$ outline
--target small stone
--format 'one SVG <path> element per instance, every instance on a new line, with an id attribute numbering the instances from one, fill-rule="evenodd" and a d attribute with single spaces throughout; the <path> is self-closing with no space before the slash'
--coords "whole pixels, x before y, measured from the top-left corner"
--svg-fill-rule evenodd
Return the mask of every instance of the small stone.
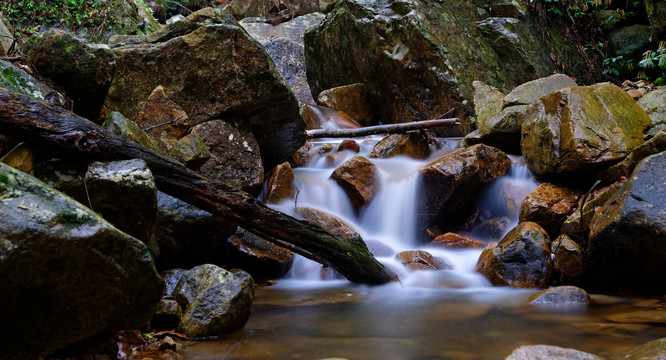
<path id="1" fill-rule="evenodd" d="M 449 232 L 442 235 L 437 236 L 429 245 L 443 246 L 449 248 L 483 248 L 486 244 L 478 240 L 462 236 L 458 234 Z"/>
<path id="2" fill-rule="evenodd" d="M 267 183 L 267 186 L 265 194 L 265 202 L 272 204 L 281 202 L 283 200 L 293 197 L 294 193 L 294 175 L 291 166 L 288 162 L 285 162 L 273 168 L 271 175 Z"/>
<path id="3" fill-rule="evenodd" d="M 360 150 L 359 144 L 355 141 L 347 139 L 346 139 L 341 142 L 341 143 L 338 148 L 338 151 L 351 151 L 357 154 Z"/>
<path id="4" fill-rule="evenodd" d="M 368 160 L 360 156 L 355 156 L 344 163 L 334 170 L 331 176 L 345 191 L 349 197 L 355 209 L 358 210 L 371 201 L 378 191 L 378 177 L 376 166 Z"/>
<path id="5" fill-rule="evenodd" d="M 369 156 L 372 158 L 387 158 L 397 156 L 407 156 L 416 159 L 424 159 L 428 157 L 430 153 L 429 142 L 428 136 L 422 132 L 411 132 L 407 134 L 394 134 L 386 136 L 376 144 Z"/>
<path id="6" fill-rule="evenodd" d="M 360 124 L 364 126 L 368 126 L 372 124 L 374 115 L 372 106 L 365 85 L 361 83 L 346 85 L 322 91 L 318 96 L 318 104 L 344 112 Z"/>
<path id="7" fill-rule="evenodd" d="M 547 345 L 526 345 L 514 349 L 512 353 L 504 360 L 549 360 L 553 359 L 562 360 L 604 360 L 604 359 L 595 355 L 573 349 Z"/>
<path id="8" fill-rule="evenodd" d="M 397 254 L 395 258 L 399 260 L 407 267 L 411 270 L 442 270 L 449 269 L 452 267 L 445 260 L 438 257 L 434 257 L 428 252 L 420 250 L 414 251 L 404 251 Z"/>
<path id="9" fill-rule="evenodd" d="M 530 298 L 530 304 L 535 304 L 539 305 L 546 304 L 551 305 L 574 304 L 587 305 L 590 301 L 590 295 L 584 290 L 574 286 L 558 286 L 539 292 Z"/>

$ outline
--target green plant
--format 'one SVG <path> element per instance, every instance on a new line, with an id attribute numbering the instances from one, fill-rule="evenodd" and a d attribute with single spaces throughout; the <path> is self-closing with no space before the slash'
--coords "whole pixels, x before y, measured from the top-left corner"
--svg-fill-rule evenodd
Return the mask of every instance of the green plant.
<path id="1" fill-rule="evenodd" d="M 643 58 L 639 63 L 640 66 L 647 71 L 660 72 L 660 76 L 656 78 L 654 82 L 658 85 L 665 82 L 666 74 L 666 41 L 662 41 L 658 43 L 658 48 L 655 50 L 649 50 L 644 53 Z"/>
<path id="2" fill-rule="evenodd" d="M 629 70 L 629 71 L 633 69 L 633 59 L 624 59 L 622 55 L 614 57 L 610 57 L 603 60 L 604 70 L 601 72 L 604 74 L 611 74 L 619 77 L 624 70 Z"/>

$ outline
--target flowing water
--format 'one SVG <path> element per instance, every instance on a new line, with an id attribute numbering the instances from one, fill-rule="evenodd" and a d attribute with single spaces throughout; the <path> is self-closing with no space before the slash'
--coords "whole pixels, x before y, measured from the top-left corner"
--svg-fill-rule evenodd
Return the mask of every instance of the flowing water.
<path id="1" fill-rule="evenodd" d="M 666 336 L 666 327 L 647 324 L 617 323 L 605 318 L 612 314 L 644 310 L 662 311 L 666 303 L 664 297 L 650 299 L 594 295 L 591 306 L 535 306 L 526 304 L 535 290 L 492 287 L 484 277 L 473 271 L 481 250 L 450 250 L 426 246 L 417 231 L 416 206 L 420 190 L 419 169 L 459 146 L 459 139 L 444 139 L 446 145 L 425 161 L 406 158 L 372 159 L 379 170 L 381 186 L 375 198 L 356 214 L 343 190 L 329 177 L 335 168 L 354 155 L 366 156 L 380 137 L 358 138 L 361 153 L 333 152 L 314 156 L 306 167 L 293 169 L 299 196 L 274 207 L 295 217 L 294 206 L 308 206 L 324 210 L 342 219 L 359 232 L 380 261 L 393 269 L 400 277 L 400 283 L 372 287 L 350 283 L 310 260 L 298 257 L 291 272 L 274 286 L 258 287 L 251 317 L 243 330 L 232 335 L 206 341 L 188 342 L 182 352 L 186 359 L 315 359 L 334 358 L 357 359 L 504 359 L 516 345 L 545 344 L 569 347 L 602 355 L 626 350 L 654 339 Z M 511 173 L 491 184 L 478 199 L 478 206 L 486 217 L 507 217 L 511 224 L 504 233 L 517 223 L 517 213 L 507 205 L 504 195 L 507 184 L 516 185 L 527 192 L 535 187 L 531 174 L 519 157 L 514 157 Z M 453 265 L 451 270 L 411 272 L 393 258 L 398 251 L 423 249 Z M 314 152 L 324 143 L 332 143 L 335 150 L 340 141 L 328 139 L 313 143 Z M 483 231 L 471 230 L 475 238 L 488 241 Z"/>

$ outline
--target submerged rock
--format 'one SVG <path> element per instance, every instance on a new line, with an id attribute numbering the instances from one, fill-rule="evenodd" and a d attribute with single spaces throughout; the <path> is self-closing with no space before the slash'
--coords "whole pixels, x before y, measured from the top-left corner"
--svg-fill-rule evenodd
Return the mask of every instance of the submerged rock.
<path id="1" fill-rule="evenodd" d="M 666 279 L 662 276 L 666 271 L 666 249 L 663 245 L 666 240 L 666 185 L 663 181 L 666 177 L 666 151 L 649 157 L 639 163 L 626 184 L 605 203 L 592 219 L 586 263 L 586 279 L 591 287 L 603 289 L 663 293 L 666 289 Z"/>
<path id="2" fill-rule="evenodd" d="M 531 222 L 523 222 L 510 231 L 499 243 L 496 248 L 484 250 L 479 258 L 476 269 L 489 278 L 492 284 L 496 286 L 510 286 L 522 288 L 547 288 L 550 284 L 553 270 L 550 249 L 550 241 L 547 233 L 538 224 Z"/>
<path id="3" fill-rule="evenodd" d="M 544 360 L 554 359 L 563 360 L 605 360 L 602 358 L 592 354 L 568 348 L 564 348 L 556 346 L 546 345 L 525 345 L 514 349 L 512 353 L 504 360 L 533 360 L 537 359 Z"/>
<path id="4" fill-rule="evenodd" d="M 96 214 L 63 194 L 54 190 L 32 177 L 0 163 L 0 247 L 0 274 L 2 274 L 3 290 L 0 294 L 0 326 L 5 329 L 0 350 L 0 357 L 4 359 L 24 359 L 45 356 L 61 348 L 96 337 L 103 339 L 123 329 L 140 327 L 147 322 L 164 289 L 164 284 L 155 270 L 151 256 L 143 243 L 116 229 Z"/>
<path id="5" fill-rule="evenodd" d="M 572 304 L 587 305 L 590 301 L 590 295 L 584 290 L 574 286 L 558 286 L 541 291 L 530 298 L 530 304 L 541 305 L 559 305 Z"/>
<path id="6" fill-rule="evenodd" d="M 358 210 L 371 201 L 378 191 L 378 178 L 376 166 L 368 160 L 360 156 L 356 156 L 344 162 L 344 163 L 334 170 L 331 176 L 345 191 L 349 197 L 355 209 Z"/>

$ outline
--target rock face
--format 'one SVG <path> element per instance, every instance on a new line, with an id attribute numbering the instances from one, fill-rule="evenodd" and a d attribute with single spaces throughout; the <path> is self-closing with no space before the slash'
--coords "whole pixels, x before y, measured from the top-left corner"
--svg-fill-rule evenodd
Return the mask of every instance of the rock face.
<path id="1" fill-rule="evenodd" d="M 145 242 L 150 238 L 155 227 L 157 216 L 157 192 L 154 178 L 147 165 L 143 160 L 134 159 L 130 160 L 109 162 L 94 162 L 89 166 L 84 178 L 90 197 L 92 208 L 119 229 L 134 237 Z"/>
<path id="2" fill-rule="evenodd" d="M 417 208 L 424 212 L 418 215 L 422 218 L 421 228 L 425 230 L 428 226 L 437 225 L 444 231 L 457 223 L 460 219 L 465 217 L 474 203 L 471 199 L 475 197 L 485 185 L 508 172 L 512 163 L 505 153 L 499 150 L 479 143 L 471 147 L 457 150 L 426 166 L 420 173 L 423 179 L 424 195 Z"/>
<path id="3" fill-rule="evenodd" d="M 242 29 L 231 15 L 219 9 L 207 8 L 192 14 L 183 21 L 173 24 L 145 37 L 129 40 L 112 49 L 117 58 L 117 69 L 105 102 L 107 109 L 118 111 L 131 119 L 135 119 L 148 96 L 159 85 L 163 85 L 165 95 L 182 108 L 189 116 L 194 125 L 214 118 L 241 124 L 251 129 L 261 148 L 268 166 L 272 166 L 288 159 L 304 142 L 304 124 L 298 112 L 298 102 L 278 73 L 266 52 Z"/>
<path id="4" fill-rule="evenodd" d="M 536 222 L 553 236 L 556 236 L 559 232 L 559 228 L 566 217 L 572 213 L 577 205 L 580 194 L 578 190 L 563 187 L 550 183 L 542 183 L 525 198 L 520 209 L 519 219 L 521 222 L 528 221 Z"/>
<path id="5" fill-rule="evenodd" d="M 666 239 L 666 185 L 663 180 L 666 176 L 666 151 L 644 159 L 633 172 L 629 180 L 594 216 L 592 220 L 586 263 L 586 278 L 591 286 L 606 289 L 662 293 L 666 290 L 666 281 L 662 275 L 666 270 L 666 248 L 662 245 Z"/>
<path id="6" fill-rule="evenodd" d="M 533 103 L 523 112 L 521 134 L 521 149 L 528 167 L 535 173 L 545 176 L 587 173 L 604 168 L 626 156 L 630 151 L 643 142 L 643 131 L 650 123 L 650 118 L 635 103 L 632 98 L 618 87 L 610 84 L 604 84 L 588 87 L 578 87 L 549 93 Z"/>
<path id="7" fill-rule="evenodd" d="M 294 258 L 294 253 L 290 251 L 275 245 L 239 227 L 236 232 L 227 241 L 227 245 L 225 253 L 225 263 L 229 266 L 242 269 L 251 274 L 253 278 L 261 280 L 276 279 L 285 275 L 291 268 Z"/>
<path id="8" fill-rule="evenodd" d="M 550 241 L 547 233 L 538 224 L 531 222 L 524 222 L 517 226 L 506 235 L 494 249 L 487 249 L 482 252 L 477 264 L 477 270 L 489 278 L 492 284 L 498 286 L 510 286 L 522 288 L 545 288 L 549 286 L 553 272 L 550 249 Z"/>
<path id="9" fill-rule="evenodd" d="M 96 214 L 63 194 L 48 187 L 36 179 L 0 164 L 0 213 L 3 219 L 0 223 L 0 273 L 3 277 L 3 290 L 0 294 L 0 325 L 5 329 L 13 329 L 4 333 L 0 355 L 4 359 L 24 359 L 45 356 L 60 348 L 98 336 L 111 336 L 119 330 L 139 327 L 147 322 L 164 288 L 164 284 L 155 270 L 151 256 L 143 243 L 117 230 Z"/>
<path id="10" fill-rule="evenodd" d="M 511 87 L 528 80 L 551 73 L 552 69 L 542 73 L 508 73 L 500 56 L 474 25 L 477 19 L 477 10 L 472 2 L 456 0 L 451 2 L 410 2 L 394 0 L 378 2 L 355 0 L 340 1 L 319 27 L 307 32 L 305 38 L 305 53 L 308 77 L 313 93 L 317 94 L 323 90 L 354 83 L 364 83 L 374 104 L 379 118 L 386 123 L 392 123 L 430 119 L 454 109 L 452 116 L 465 117 L 470 109 L 463 103 L 465 97 L 472 100 L 472 80 L 480 80 L 497 87 Z"/>
<path id="11" fill-rule="evenodd" d="M 349 197 L 355 209 L 358 210 L 371 201 L 378 191 L 377 174 L 376 166 L 368 160 L 360 156 L 356 156 L 344 162 L 336 169 L 331 176 L 345 191 Z"/>
<path id="12" fill-rule="evenodd" d="M 322 91 L 317 98 L 318 104 L 344 112 L 360 124 L 364 126 L 369 126 L 373 123 L 374 113 L 365 85 L 361 83 L 342 86 Z"/>
<path id="13" fill-rule="evenodd" d="M 184 273 L 172 294 L 184 310 L 183 316 L 176 330 L 190 337 L 204 337 L 228 334 L 243 328 L 249 316 L 252 302 L 254 282 L 250 276 L 237 275 L 211 264 L 197 266 Z"/>
<path id="14" fill-rule="evenodd" d="M 228 123 L 220 120 L 211 120 L 193 127 L 191 131 L 202 139 L 212 155 L 198 170 L 204 175 L 255 194 L 259 192 L 264 180 L 264 169 L 258 145 L 251 132 L 245 129 L 239 129 Z"/>
<path id="15" fill-rule="evenodd" d="M 93 121 L 97 122 L 110 85 L 115 72 L 115 59 L 108 46 L 92 44 L 69 33 L 61 30 L 52 29 L 39 35 L 30 48 L 28 54 L 32 63 L 40 74 L 58 84 L 74 102 L 74 112 Z"/>
<path id="16" fill-rule="evenodd" d="M 373 149 L 369 156 L 373 158 L 387 158 L 395 156 L 407 156 L 416 159 L 425 159 L 430 155 L 429 138 L 424 132 L 412 132 L 408 134 L 396 134 L 388 135 L 378 142 Z"/>
<path id="17" fill-rule="evenodd" d="M 0 56 L 6 56 L 12 47 L 14 42 L 13 37 L 13 30 L 8 21 L 4 17 L 0 16 Z"/>

